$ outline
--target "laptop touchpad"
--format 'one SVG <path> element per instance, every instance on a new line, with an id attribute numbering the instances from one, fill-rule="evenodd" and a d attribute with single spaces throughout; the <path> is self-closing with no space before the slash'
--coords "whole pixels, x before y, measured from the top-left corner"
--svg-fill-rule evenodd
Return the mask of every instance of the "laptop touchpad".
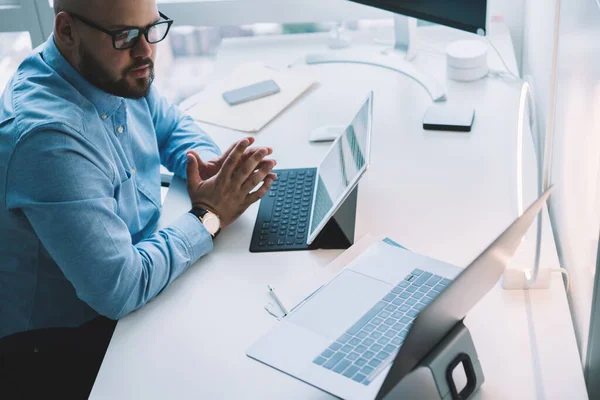
<path id="1" fill-rule="evenodd" d="M 292 323 L 334 340 L 353 325 L 357 321 L 391 290 L 392 285 L 349 270 L 345 270 L 307 302 L 285 319 Z"/>

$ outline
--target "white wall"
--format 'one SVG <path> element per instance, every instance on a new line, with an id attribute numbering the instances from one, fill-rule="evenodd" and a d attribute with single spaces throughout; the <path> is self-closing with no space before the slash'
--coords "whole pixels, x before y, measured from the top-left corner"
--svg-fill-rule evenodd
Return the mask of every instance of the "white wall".
<path id="1" fill-rule="evenodd" d="M 524 24 L 525 0 L 487 0 L 491 2 L 488 7 L 490 16 L 499 16 L 503 18 L 510 32 L 514 47 L 518 67 L 522 72 L 522 67 Z"/>
<path id="2" fill-rule="evenodd" d="M 554 124 L 554 145 L 551 181 L 557 185 L 551 198 L 550 208 L 561 265 L 569 270 L 571 277 L 571 291 L 569 298 L 577 338 L 584 365 L 587 350 L 600 217 L 600 173 L 600 136 L 598 132 L 600 125 L 600 13 L 595 0 L 562 0 L 559 48 L 557 62 L 556 106 Z M 536 98 L 545 127 L 550 104 L 552 65 L 552 54 L 556 0 L 528 0 L 526 5 L 523 56 L 523 73 L 533 75 L 536 85 Z"/>

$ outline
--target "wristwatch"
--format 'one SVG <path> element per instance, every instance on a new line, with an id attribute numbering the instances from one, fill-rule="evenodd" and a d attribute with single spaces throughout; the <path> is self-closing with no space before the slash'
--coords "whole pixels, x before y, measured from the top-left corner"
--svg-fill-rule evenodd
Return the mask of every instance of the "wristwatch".
<path id="1" fill-rule="evenodd" d="M 189 212 L 198 217 L 207 230 L 211 235 L 213 239 L 218 235 L 221 230 L 221 225 L 219 217 L 215 214 L 210 211 L 197 207 L 193 207 Z"/>

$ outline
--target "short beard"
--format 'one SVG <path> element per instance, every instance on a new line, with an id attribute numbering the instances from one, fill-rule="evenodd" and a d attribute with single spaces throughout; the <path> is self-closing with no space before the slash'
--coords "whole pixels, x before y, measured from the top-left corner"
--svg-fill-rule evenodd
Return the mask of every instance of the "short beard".
<path id="1" fill-rule="evenodd" d="M 135 99 L 139 99 L 147 96 L 154 78 L 154 63 L 150 58 L 137 61 L 123 72 L 121 78 L 115 81 L 111 78 L 109 73 L 103 68 L 101 64 L 81 43 L 79 49 L 80 55 L 79 72 L 86 80 L 104 92 L 121 97 Z M 148 77 L 135 79 L 135 85 L 128 84 L 127 74 L 134 69 L 141 67 L 148 64 L 149 72 Z"/>

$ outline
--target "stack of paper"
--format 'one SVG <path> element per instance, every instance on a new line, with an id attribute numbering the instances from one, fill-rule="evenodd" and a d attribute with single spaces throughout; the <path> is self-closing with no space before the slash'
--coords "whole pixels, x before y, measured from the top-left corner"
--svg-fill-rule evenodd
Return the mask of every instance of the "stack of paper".
<path id="1" fill-rule="evenodd" d="M 193 105 L 185 111 L 193 118 L 198 121 L 246 132 L 257 132 L 261 129 L 285 109 L 312 86 L 315 82 L 313 78 L 297 72 L 288 70 L 277 70 L 260 63 L 246 63 L 241 65 L 229 76 L 223 80 L 212 83 L 202 92 L 195 96 Z M 279 93 L 233 106 L 229 105 L 221 96 L 224 92 L 270 79 L 274 80 L 280 88 Z"/>

